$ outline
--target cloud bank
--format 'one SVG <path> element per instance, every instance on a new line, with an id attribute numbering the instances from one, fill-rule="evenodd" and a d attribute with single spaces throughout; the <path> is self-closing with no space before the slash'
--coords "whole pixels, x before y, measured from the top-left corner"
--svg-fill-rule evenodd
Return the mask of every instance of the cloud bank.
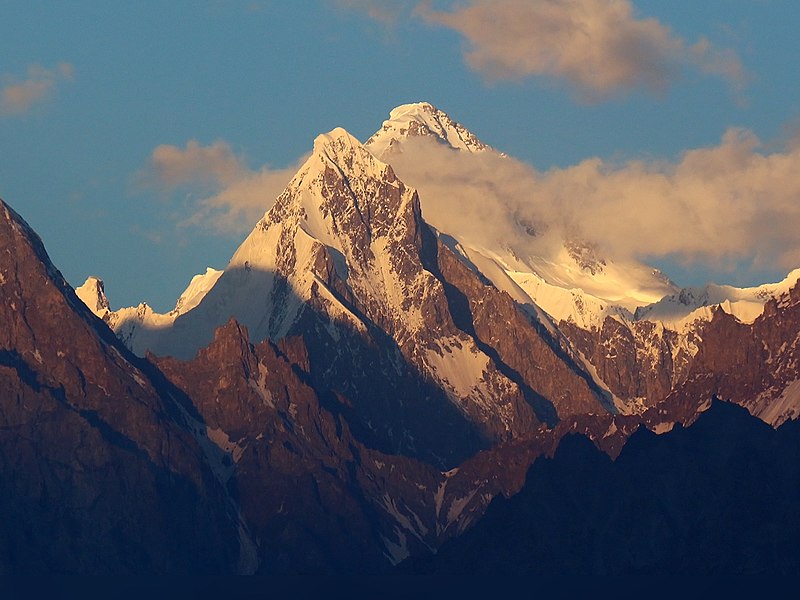
<path id="1" fill-rule="evenodd" d="M 172 145 L 160 145 L 153 150 L 146 166 L 137 176 L 138 183 L 144 187 L 170 194 L 180 191 L 184 192 L 184 214 L 179 217 L 179 226 L 196 226 L 221 234 L 240 233 L 249 231 L 284 189 L 300 164 L 282 169 L 272 169 L 265 167 L 257 171 L 249 170 L 243 157 L 236 155 L 228 143 L 220 140 L 205 146 L 194 140 L 189 140 L 184 148 Z"/>
<path id="2" fill-rule="evenodd" d="M 755 268 L 782 268 L 788 271 L 800 265 L 800 137 L 777 151 L 765 152 L 762 143 L 748 130 L 730 129 L 716 146 L 687 151 L 675 162 L 635 160 L 616 165 L 593 157 L 571 167 L 541 172 L 512 158 L 490 153 L 472 154 L 454 151 L 423 137 L 405 140 L 402 151 L 390 160 L 400 178 L 419 190 L 424 218 L 443 232 L 460 232 L 464 242 L 492 246 L 500 240 L 520 254 L 552 256 L 565 236 L 594 243 L 605 255 L 616 260 L 667 258 L 712 265 L 719 270 L 732 270 L 737 262 L 748 262 Z"/>
<path id="3" fill-rule="evenodd" d="M 47 98 L 51 94 L 58 83 L 72 80 L 74 76 L 74 67 L 68 63 L 60 63 L 50 70 L 39 65 L 32 65 L 28 67 L 26 79 L 21 79 L 8 75 L 2 78 L 4 84 L 0 91 L 0 116 L 12 116 L 21 115 L 29 111 L 33 106 Z"/>

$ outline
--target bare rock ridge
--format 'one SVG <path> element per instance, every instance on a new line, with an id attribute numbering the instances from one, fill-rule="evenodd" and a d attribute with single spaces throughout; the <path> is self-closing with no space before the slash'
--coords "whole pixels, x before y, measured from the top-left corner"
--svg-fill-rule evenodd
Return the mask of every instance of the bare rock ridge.
<path id="1" fill-rule="evenodd" d="M 40 239 L 14 211 L 0 200 L 0 454 L 1 513 L 7 515 L 0 538 L 0 564 L 5 572 L 135 573 L 143 569 L 153 573 L 229 572 L 236 567 L 240 552 L 238 526 L 224 489 L 217 483 L 190 425 L 191 404 L 183 405 L 155 381 L 105 325 L 92 315 L 48 259 Z"/>

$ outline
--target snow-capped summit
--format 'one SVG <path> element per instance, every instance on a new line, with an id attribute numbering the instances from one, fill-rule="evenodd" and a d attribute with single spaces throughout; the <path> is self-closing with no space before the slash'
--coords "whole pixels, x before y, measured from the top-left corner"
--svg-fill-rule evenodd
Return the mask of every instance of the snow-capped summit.
<path id="1" fill-rule="evenodd" d="M 137 306 L 123 307 L 112 311 L 105 293 L 103 280 L 95 276 L 90 276 L 83 285 L 75 289 L 76 295 L 97 317 L 105 321 L 121 340 L 136 354 L 142 355 L 155 344 L 160 332 L 169 327 L 178 316 L 193 309 L 213 286 L 223 272 L 209 267 L 205 273 L 194 276 L 187 287 L 180 296 L 175 307 L 167 313 L 158 313 L 144 301 Z"/>
<path id="2" fill-rule="evenodd" d="M 524 312 L 474 272 L 462 265 L 423 219 L 418 194 L 397 177 L 392 167 L 374 156 L 366 147 L 340 127 L 315 138 L 313 152 L 232 257 L 226 269 L 197 305 L 163 329 L 149 332 L 148 350 L 187 359 L 211 342 L 215 330 L 233 317 L 248 330 L 252 342 L 292 340 L 299 335 L 304 341 L 315 374 L 326 388 L 338 390 L 377 437 L 415 453 L 422 446 L 429 452 L 451 454 L 466 445 L 474 450 L 477 438 L 495 440 L 524 435 L 544 421 L 555 422 L 557 413 L 604 409 L 605 398 L 531 327 Z M 490 348 L 483 310 L 491 314 L 503 312 L 508 327 L 519 330 L 515 345 Z M 429 438 L 428 418 L 446 419 L 454 439 Z M 479 316 L 468 318 L 464 304 L 471 297 Z M 375 388 L 377 373 L 387 382 Z M 508 364 L 517 365 L 526 375 L 516 373 Z M 558 373 L 557 382 L 541 375 Z M 547 367 L 531 368 L 530 360 Z"/>
<path id="3" fill-rule="evenodd" d="M 496 217 L 501 224 L 516 221 L 515 226 L 475 228 L 463 214 L 486 215 L 487 209 L 470 206 L 468 198 L 443 198 L 450 190 L 449 182 L 463 169 L 463 180 L 473 180 L 477 165 L 485 172 L 494 172 L 495 161 L 512 160 L 479 140 L 473 133 L 431 104 L 423 102 L 399 106 L 390 112 L 390 117 L 364 145 L 374 154 L 395 167 L 399 177 L 419 190 L 422 210 L 426 220 L 449 239 L 453 250 L 500 289 L 508 293 L 519 303 L 542 309 L 556 323 L 565 319 L 586 328 L 598 327 L 608 315 L 632 316 L 632 312 L 677 291 L 677 287 L 657 270 L 640 262 L 599 255 L 592 242 L 565 237 L 560 243 L 543 244 L 537 232 L 549 230 L 551 223 L 533 224 L 519 218 L 509 201 L 499 197 Z M 442 147 L 457 150 L 447 156 L 448 171 L 438 180 L 438 172 L 430 166 L 427 156 L 418 159 L 413 155 L 418 146 L 408 143 L 420 136 L 435 139 Z M 463 210 L 451 210 L 455 204 Z M 485 184 L 491 189 L 493 181 Z"/>
<path id="4" fill-rule="evenodd" d="M 384 302 L 391 299 L 391 269 L 380 261 L 388 260 L 385 249 L 394 235 L 405 235 L 405 227 L 411 226 L 409 214 L 419 210 L 415 191 L 400 184 L 389 166 L 379 161 L 355 138 L 340 127 L 315 138 L 313 152 L 269 210 L 234 254 L 226 270 L 205 301 L 187 319 L 196 320 L 201 313 L 215 327 L 225 322 L 232 313 L 247 327 L 254 340 L 283 338 L 301 314 L 304 304 L 316 297 L 331 318 L 347 320 L 356 329 L 364 329 L 361 320 L 344 305 L 328 279 L 333 276 L 341 278 L 353 292 L 380 296 Z M 213 329 L 205 333 L 210 339 Z"/>
<path id="5" fill-rule="evenodd" d="M 83 285 L 75 289 L 76 294 L 96 316 L 102 319 L 110 312 L 109 303 L 104 290 L 104 282 L 99 278 L 95 276 L 89 276 Z"/>
<path id="6" fill-rule="evenodd" d="M 492 149 L 476 137 L 473 133 L 428 102 L 420 102 L 398 106 L 390 112 L 389 119 L 384 122 L 380 130 L 367 140 L 365 145 L 375 156 L 384 159 L 392 152 L 397 150 L 403 138 L 421 136 L 432 137 L 441 143 L 454 149 L 472 152 L 480 152 Z"/>

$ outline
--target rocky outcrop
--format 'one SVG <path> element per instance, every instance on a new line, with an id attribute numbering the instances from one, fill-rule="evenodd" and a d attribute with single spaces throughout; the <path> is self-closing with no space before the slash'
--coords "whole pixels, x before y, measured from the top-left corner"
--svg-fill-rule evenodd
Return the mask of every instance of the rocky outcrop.
<path id="1" fill-rule="evenodd" d="M 577 414 L 603 414 L 615 411 L 612 402 L 592 380 L 560 347 L 545 328 L 526 312 L 507 294 L 500 291 L 473 272 L 446 246 L 437 240 L 436 255 L 436 267 L 443 279 L 451 306 L 460 308 L 459 317 L 461 328 L 475 337 L 481 349 L 491 357 L 499 369 L 521 387 L 529 403 L 534 407 L 541 422 L 555 425 L 560 419 Z"/>
<path id="2" fill-rule="evenodd" d="M 698 334 L 691 330 L 681 334 L 652 321 L 626 321 L 609 316 L 605 318 L 600 328 L 583 329 L 571 322 L 562 321 L 559 326 L 569 340 L 572 347 L 583 355 L 594 367 L 598 378 L 616 396 L 624 401 L 639 404 L 640 409 L 653 406 L 664 399 L 674 387 L 685 379 L 700 340 Z"/>

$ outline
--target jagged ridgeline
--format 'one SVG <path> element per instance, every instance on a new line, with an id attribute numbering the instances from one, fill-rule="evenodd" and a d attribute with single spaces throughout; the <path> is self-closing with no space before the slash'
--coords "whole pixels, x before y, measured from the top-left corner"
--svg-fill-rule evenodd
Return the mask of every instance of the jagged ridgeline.
<path id="1" fill-rule="evenodd" d="M 476 524 L 472 537 L 452 541 L 443 557 L 480 552 L 481 543 L 496 543 L 492 529 L 518 539 L 508 547 L 562 556 L 576 539 L 547 520 L 563 483 L 571 506 L 604 490 L 624 507 L 636 506 L 638 472 L 648 472 L 651 449 L 663 470 L 687 461 L 686 443 L 695 443 L 715 457 L 689 486 L 714 473 L 723 490 L 739 461 L 752 465 L 762 484 L 792 491 L 792 479 L 761 466 L 777 453 L 798 465 L 793 425 L 800 403 L 797 349 L 800 336 L 800 271 L 781 282 L 743 290 L 720 285 L 680 291 L 664 274 L 644 264 L 603 254 L 592 241 L 565 234 L 552 243 L 553 224 L 508 213 L 511 234 L 495 237 L 441 211 L 442 181 L 415 164 L 437 156 L 458 170 L 513 162 L 428 102 L 397 107 L 375 135 L 363 144 L 340 127 L 316 138 L 311 155 L 277 199 L 265 198 L 265 213 L 222 270 L 208 269 L 193 279 L 170 313 L 156 314 L 147 305 L 113 310 L 96 276 L 74 291 L 51 263 L 38 236 L 4 203 L 0 217 L 0 384 L 2 415 L 0 471 L 4 514 L 11 514 L 0 539 L 0 561 L 7 572 L 131 573 L 221 572 L 376 573 L 411 557 L 426 557 Z M 485 524 L 480 519 L 493 497 L 514 495 L 526 486 L 516 503 L 542 498 L 519 518 L 532 525 L 515 532 L 493 507 Z M 787 541 L 798 531 L 796 510 L 776 504 L 785 527 L 779 537 L 759 539 L 785 549 L 787 560 L 771 562 L 777 572 L 795 566 Z M 744 552 L 753 537 L 718 537 L 715 530 L 689 549 L 676 544 L 672 556 L 725 543 Z M 620 524 L 619 518 L 587 510 L 575 536 Z M 769 570 L 769 562 L 736 562 L 733 549 L 713 563 L 716 570 Z M 706 417 L 713 396 L 744 406 L 753 416 L 737 412 L 735 436 L 716 403 Z M 691 520 L 642 521 L 670 538 L 689 527 Z M 761 511 L 756 495 L 737 495 L 735 511 Z M 454 562 L 414 563 L 414 569 L 452 571 Z M 635 431 L 634 441 L 656 439 L 645 453 L 625 446 Z M 585 444 L 558 445 L 570 432 L 586 436 Z M 511 556 L 495 554 L 508 565 L 531 567 Z M 618 561 L 621 573 L 636 570 L 637 562 Z"/>

